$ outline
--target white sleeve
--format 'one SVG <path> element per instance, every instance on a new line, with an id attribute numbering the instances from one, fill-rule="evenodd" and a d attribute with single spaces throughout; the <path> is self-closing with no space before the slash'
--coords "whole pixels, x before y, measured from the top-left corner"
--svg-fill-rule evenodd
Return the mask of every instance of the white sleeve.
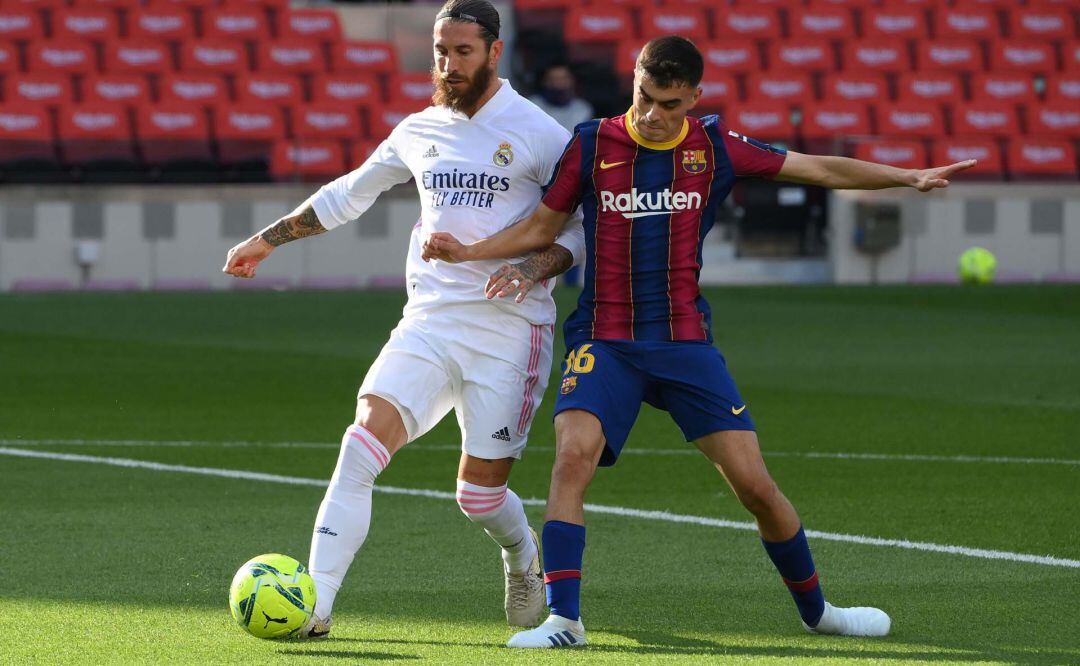
<path id="1" fill-rule="evenodd" d="M 406 182 L 412 177 L 411 172 L 402 159 L 398 147 L 399 132 L 395 130 L 361 166 L 320 188 L 311 199 L 311 204 L 322 226 L 329 230 L 361 216 L 375 201 L 380 194 L 395 185 Z"/>
<path id="2" fill-rule="evenodd" d="M 572 137 L 568 131 L 552 122 L 555 131 L 537 133 L 541 139 L 537 150 L 538 160 L 538 168 L 537 179 L 543 188 L 549 185 L 565 149 Z M 583 216 L 580 206 L 572 215 L 554 242 L 570 251 L 573 257 L 573 265 L 579 265 L 583 261 L 585 250 L 584 232 L 582 223 Z"/>
<path id="3" fill-rule="evenodd" d="M 586 251 L 583 224 L 583 215 L 580 205 L 567 222 L 562 231 L 556 238 L 555 243 L 570 251 L 573 257 L 573 265 L 581 265 Z"/>

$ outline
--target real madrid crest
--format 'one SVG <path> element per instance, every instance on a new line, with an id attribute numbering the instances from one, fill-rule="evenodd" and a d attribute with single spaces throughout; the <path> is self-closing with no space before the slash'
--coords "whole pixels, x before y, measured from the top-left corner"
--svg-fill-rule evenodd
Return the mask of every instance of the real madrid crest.
<path id="1" fill-rule="evenodd" d="M 703 149 L 699 150 L 682 150 L 682 165 L 685 171 L 692 174 L 697 174 L 703 172 L 707 167 L 706 151 Z"/>
<path id="2" fill-rule="evenodd" d="M 493 156 L 493 162 L 496 166 L 503 167 L 507 167 L 513 162 L 514 156 L 510 142 L 503 142 Z"/>

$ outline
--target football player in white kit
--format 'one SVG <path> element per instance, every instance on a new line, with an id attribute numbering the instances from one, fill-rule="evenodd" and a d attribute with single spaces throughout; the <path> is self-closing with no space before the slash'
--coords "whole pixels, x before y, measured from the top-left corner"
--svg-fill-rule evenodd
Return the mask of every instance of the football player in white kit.
<path id="1" fill-rule="evenodd" d="M 408 297 L 403 316 L 359 388 L 355 421 L 344 432 L 338 462 L 315 522 L 309 566 L 317 588 L 316 613 L 302 635 L 316 638 L 329 632 L 333 602 L 352 560 L 368 534 L 374 480 L 401 447 L 427 432 L 454 408 L 462 434 L 463 450 L 457 475 L 457 500 L 462 511 L 502 547 L 506 588 L 506 617 L 512 626 L 536 626 L 544 609 L 544 588 L 535 533 L 530 529 L 519 497 L 506 486 L 511 467 L 525 447 L 529 426 L 549 379 L 555 311 L 550 284 L 515 303 L 485 298 L 485 282 L 502 261 L 455 264 L 421 259 L 421 242 L 434 231 L 446 231 L 467 242 L 482 239 L 525 217 L 535 208 L 570 136 L 567 131 L 495 75 L 502 48 L 498 13 L 487 0 L 449 0 L 437 15 L 434 27 L 433 107 L 405 118 L 362 166 L 323 187 L 296 210 L 229 251 L 224 271 L 239 278 L 254 277 L 256 266 L 280 244 L 327 231 L 363 215 L 381 192 L 414 177 L 423 212 L 412 234 L 406 268 Z M 525 259 L 524 265 L 537 280 L 558 275 L 581 257 L 585 247 L 579 216 L 549 249 Z"/>

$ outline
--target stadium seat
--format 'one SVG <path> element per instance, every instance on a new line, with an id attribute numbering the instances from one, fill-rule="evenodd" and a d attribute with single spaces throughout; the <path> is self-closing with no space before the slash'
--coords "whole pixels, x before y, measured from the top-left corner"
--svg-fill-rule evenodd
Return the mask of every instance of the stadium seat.
<path id="1" fill-rule="evenodd" d="M 996 140 L 984 137 L 949 137 L 936 140 L 932 143 L 932 165 L 946 165 L 970 159 L 978 160 L 977 165 L 965 171 L 960 177 L 966 180 L 974 177 L 980 179 L 1001 179 L 1004 175 L 1004 168 L 1000 149 Z"/>
<path id="2" fill-rule="evenodd" d="M 788 11 L 788 31 L 793 36 L 816 37 L 837 40 L 847 40 L 854 39 L 856 35 L 855 24 L 851 9 L 846 6 L 817 4 L 806 8 L 793 8 Z"/>
<path id="3" fill-rule="evenodd" d="M 1074 37 L 1074 19 L 1066 6 L 1059 6 L 1055 7 L 1045 5 L 1037 7 L 1015 7 L 1009 10 L 1008 18 L 1009 34 L 1012 38 L 1027 38 L 1053 40 L 1069 39 Z"/>
<path id="4" fill-rule="evenodd" d="M 0 74 L 12 73 L 20 70 L 19 51 L 14 43 L 6 43 L 0 42 Z"/>
<path id="5" fill-rule="evenodd" d="M 234 41 L 218 40 L 197 40 L 182 43 L 180 53 L 180 70 L 191 73 L 201 72 L 210 73 L 235 74 L 247 71 L 249 67 L 247 51 L 243 44 Z"/>
<path id="6" fill-rule="evenodd" d="M 719 41 L 699 45 L 707 69 L 711 67 L 733 74 L 746 73 L 755 73 L 761 70 L 762 66 L 761 60 L 757 46 L 752 39 L 733 39 Z"/>
<path id="7" fill-rule="evenodd" d="M 343 35 L 338 12 L 332 9 L 292 9 L 277 13 L 277 39 L 287 42 L 303 41 L 328 42 L 336 43 L 342 41 Z"/>
<path id="8" fill-rule="evenodd" d="M 851 40 L 844 43 L 842 61 L 844 69 L 864 70 L 888 73 L 909 71 L 911 67 L 910 55 L 907 46 L 901 39 L 877 37 L 860 40 Z"/>
<path id="9" fill-rule="evenodd" d="M 292 120 L 292 136 L 299 140 L 326 140 L 347 141 L 366 138 L 367 134 L 363 126 L 361 115 L 355 106 L 346 104 L 324 102 L 295 105 L 289 110 Z"/>
<path id="10" fill-rule="evenodd" d="M 1076 152 L 1072 143 L 1064 139 L 1054 138 L 1022 137 L 1014 137 L 1009 142 L 1007 154 L 1008 169 L 1013 178 L 1023 179 L 1031 177 L 1073 179 L 1077 176 Z"/>
<path id="11" fill-rule="evenodd" d="M 358 107 L 374 106 L 382 103 L 383 97 L 380 85 L 374 76 L 353 75 L 345 76 L 333 74 L 326 74 L 315 77 L 311 82 L 312 103 L 329 102 L 341 104 L 348 104 Z"/>
<path id="12" fill-rule="evenodd" d="M 258 72 L 275 72 L 299 74 L 311 74 L 326 72 L 326 63 L 322 47 L 317 42 L 309 42 L 303 43 L 287 40 L 282 41 L 267 41 L 258 43 L 256 60 Z"/>
<path id="13" fill-rule="evenodd" d="M 87 77 L 83 80 L 82 91 L 83 100 L 87 102 L 100 103 L 119 103 L 131 106 L 144 103 L 149 103 L 151 99 L 150 88 L 147 77 L 136 74 L 100 74 Z"/>
<path id="14" fill-rule="evenodd" d="M 845 140 L 852 137 L 867 136 L 872 133 L 870 108 L 866 102 L 852 101 L 828 101 L 811 105 L 803 108 L 800 132 L 809 152 L 835 154 L 842 152 L 835 149 L 838 140 Z"/>
<path id="15" fill-rule="evenodd" d="M 700 84 L 702 92 L 696 111 L 701 112 L 719 112 L 728 104 L 737 103 L 739 99 L 738 86 L 734 76 L 718 68 L 707 66 Z"/>
<path id="16" fill-rule="evenodd" d="M 613 43 L 628 37 L 638 37 L 629 11 L 623 7 L 608 6 L 606 7 L 574 7 L 566 13 L 564 27 L 565 37 L 568 43 Z"/>
<path id="17" fill-rule="evenodd" d="M 902 101 L 894 104 L 885 104 L 876 106 L 877 131 L 883 136 L 909 139 L 913 138 L 936 137 L 945 135 L 945 127 L 941 107 L 923 102 L 906 102 Z"/>
<path id="18" fill-rule="evenodd" d="M 219 74 L 197 73 L 174 73 L 162 78 L 159 84 L 159 97 L 161 105 L 176 105 L 181 108 L 203 109 L 230 103 L 228 89 L 224 76 Z"/>
<path id="19" fill-rule="evenodd" d="M 1020 129 L 1016 105 L 1008 102 L 990 101 L 971 101 L 959 105 L 952 110 L 953 133 L 960 136 L 988 136 L 1004 138 L 1020 134 Z"/>
<path id="20" fill-rule="evenodd" d="M 269 40 L 271 36 L 269 23 L 265 11 L 255 5 L 239 6 L 234 4 L 228 7 L 214 9 L 205 13 L 202 24 L 203 37 L 207 39 L 223 40 L 236 39 L 245 40 L 253 42 Z"/>
<path id="21" fill-rule="evenodd" d="M 28 7 L 5 6 L 0 8 L 0 40 L 9 41 L 31 41 L 43 39 L 45 34 L 44 25 L 40 13 Z"/>
<path id="22" fill-rule="evenodd" d="M 269 103 L 281 106 L 288 106 L 303 98 L 303 86 L 299 77 L 291 74 L 250 73 L 239 76 L 235 82 L 236 102 L 244 105 Z"/>
<path id="23" fill-rule="evenodd" d="M 98 70 L 97 57 L 91 44 L 87 42 L 66 42 L 54 40 L 42 40 L 29 43 L 26 49 L 27 70 L 31 71 L 44 72 L 48 71 L 72 74 L 87 74 Z"/>
<path id="24" fill-rule="evenodd" d="M 1074 139 L 1080 138 L 1080 106 L 1073 102 L 1051 102 L 1046 104 L 1029 106 L 1027 113 L 1029 134 L 1044 137 L 1066 137 Z"/>
<path id="25" fill-rule="evenodd" d="M 715 38 L 721 42 L 726 42 L 732 39 L 746 38 L 762 40 L 780 39 L 783 35 L 779 8 L 775 6 L 757 5 L 739 5 L 726 10 L 718 8 L 714 10 L 713 34 Z"/>
<path id="26" fill-rule="evenodd" d="M 77 9 L 86 8 L 104 8 L 127 11 L 135 8 L 140 4 L 140 0 L 72 0 L 72 6 Z"/>
<path id="27" fill-rule="evenodd" d="M 814 90 L 813 83 L 809 75 L 804 73 L 795 73 L 785 74 L 764 72 L 760 74 L 747 76 L 746 83 L 746 98 L 749 102 L 772 101 L 788 103 L 801 103 L 811 101 L 814 97 Z"/>
<path id="28" fill-rule="evenodd" d="M 105 71 L 111 73 L 127 73 L 162 74 L 175 70 L 172 52 L 167 43 L 160 40 L 122 40 L 107 43 L 104 48 L 104 59 Z"/>
<path id="29" fill-rule="evenodd" d="M 205 111 L 200 106 L 172 102 L 160 105 L 142 104 L 136 111 L 136 132 L 144 161 L 148 164 L 173 169 L 181 167 L 211 169 L 214 162 L 210 141 L 210 130 Z"/>
<path id="30" fill-rule="evenodd" d="M 1056 71 L 1056 57 L 1053 46 L 1047 41 L 1027 40 L 1003 40 L 992 43 L 990 49 L 990 59 L 992 71 L 1020 71 L 1045 74 Z"/>
<path id="31" fill-rule="evenodd" d="M 213 111 L 215 133 L 218 141 L 219 155 L 222 162 L 249 170 L 257 171 L 268 167 L 268 159 L 273 145 L 276 141 L 285 139 L 286 133 L 284 118 L 280 108 L 264 104 L 221 105 Z"/>
<path id="32" fill-rule="evenodd" d="M 991 100 L 1030 104 L 1038 103 L 1035 91 L 1033 78 L 1029 75 L 1020 73 L 984 73 L 973 76 L 971 80 L 971 95 L 973 100 Z"/>
<path id="33" fill-rule="evenodd" d="M 709 39 L 709 26 L 706 13 L 703 8 L 682 4 L 677 6 L 649 7 L 643 10 L 640 17 L 641 25 L 641 41 L 672 34 L 677 34 L 695 42 L 703 42 Z"/>
<path id="34" fill-rule="evenodd" d="M 853 71 L 855 72 L 844 71 L 825 75 L 822 81 L 822 99 L 826 101 L 859 101 L 876 102 L 890 98 L 889 87 L 885 75 L 879 72 Z"/>
<path id="35" fill-rule="evenodd" d="M 270 170 L 272 178 L 282 181 L 326 182 L 334 179 L 346 172 L 344 152 L 340 143 L 335 141 L 281 141 L 274 144 Z"/>
<path id="36" fill-rule="evenodd" d="M 388 99 L 391 104 L 395 103 L 412 104 L 419 109 L 430 105 L 433 92 L 433 88 L 430 74 L 396 74 L 390 77 L 388 89 Z"/>
<path id="37" fill-rule="evenodd" d="M 903 168 L 912 168 L 921 169 L 927 167 L 927 152 L 921 142 L 901 139 L 893 140 L 877 140 L 861 142 L 855 146 L 854 156 L 858 159 L 886 164 Z"/>
<path id="38" fill-rule="evenodd" d="M 614 68 L 616 73 L 622 75 L 624 80 L 632 75 L 635 67 L 637 58 L 643 47 L 641 40 L 636 39 L 622 40 L 615 46 Z"/>
<path id="39" fill-rule="evenodd" d="M 395 127 L 410 114 L 420 111 L 424 107 L 418 108 L 415 102 L 411 104 L 399 102 L 398 103 L 381 105 L 371 109 L 369 120 L 369 134 L 372 139 L 380 141 L 386 138 Z"/>
<path id="40" fill-rule="evenodd" d="M 790 110 L 786 104 L 773 102 L 752 104 L 732 104 L 727 106 L 723 117 L 727 126 L 748 136 L 762 141 L 789 144 L 793 141 L 795 133 Z"/>
<path id="41" fill-rule="evenodd" d="M 62 159 L 67 164 L 87 166 L 88 172 L 94 169 L 127 171 L 134 169 L 136 158 L 130 121 L 126 108 L 118 104 L 86 103 L 60 108 L 57 115 L 57 132 Z"/>
<path id="42" fill-rule="evenodd" d="M 928 71 L 970 72 L 984 70 L 984 59 L 982 50 L 978 42 L 973 39 L 938 39 L 916 41 L 916 66 L 919 70 Z"/>
<path id="43" fill-rule="evenodd" d="M 335 72 L 388 73 L 397 72 L 398 68 L 395 46 L 389 42 L 367 41 L 347 41 L 332 45 L 331 50 L 331 69 Z"/>
<path id="44" fill-rule="evenodd" d="M 897 84 L 897 100 L 910 102 L 925 101 L 952 103 L 960 102 L 963 98 L 963 89 L 961 80 L 958 74 L 945 71 L 919 71 L 900 75 Z"/>
<path id="45" fill-rule="evenodd" d="M 863 34 L 866 39 L 892 38 L 917 39 L 925 38 L 928 33 L 928 24 L 925 11 L 917 7 L 904 5 L 892 5 L 863 12 Z"/>
<path id="46" fill-rule="evenodd" d="M 1080 70 L 1074 73 L 1065 73 L 1050 77 L 1046 81 L 1046 97 L 1047 101 L 1056 102 L 1067 102 L 1080 104 Z"/>
<path id="47" fill-rule="evenodd" d="M 938 39 L 959 38 L 995 39 L 1002 36 L 1002 30 L 997 16 L 993 8 L 968 5 L 960 7 L 942 7 L 937 9 L 934 14 L 934 24 L 935 34 Z"/>
<path id="48" fill-rule="evenodd" d="M 0 105 L 0 170 L 5 180 L 9 180 L 8 173 L 28 166 L 35 167 L 54 167 L 57 163 L 57 158 L 50 116 L 48 111 L 43 105 L 11 102 L 10 97 L 7 103 Z"/>
<path id="49" fill-rule="evenodd" d="M 1071 41 L 1062 44 L 1063 66 L 1064 71 L 1080 73 L 1080 41 Z"/>
<path id="50" fill-rule="evenodd" d="M 67 74 L 51 72 L 36 72 L 7 77 L 4 82 L 3 98 L 7 103 L 24 104 L 40 104 L 51 107 L 64 104 L 70 105 L 75 102 L 71 77 Z"/>
<path id="51" fill-rule="evenodd" d="M 160 39 L 175 43 L 182 41 L 189 41 L 195 39 L 194 23 L 191 12 L 179 6 L 166 6 L 158 4 L 152 6 L 140 8 L 129 15 L 127 25 L 129 38 L 136 39 Z"/>
<path id="52" fill-rule="evenodd" d="M 118 21 L 116 12 L 102 8 L 82 7 L 84 8 L 67 8 L 53 16 L 52 25 L 52 38 L 60 40 L 80 40 L 85 39 L 98 42 L 119 39 Z"/>
<path id="53" fill-rule="evenodd" d="M 358 141 L 352 143 L 349 148 L 349 152 L 347 156 L 347 167 L 350 171 L 362 165 L 378 148 L 380 141 Z"/>
<path id="54" fill-rule="evenodd" d="M 821 72 L 835 70 L 834 54 L 829 42 L 821 39 L 811 38 L 792 38 L 771 43 L 768 50 L 768 60 L 767 65 L 769 69 L 782 70 L 793 68 L 803 71 Z"/>

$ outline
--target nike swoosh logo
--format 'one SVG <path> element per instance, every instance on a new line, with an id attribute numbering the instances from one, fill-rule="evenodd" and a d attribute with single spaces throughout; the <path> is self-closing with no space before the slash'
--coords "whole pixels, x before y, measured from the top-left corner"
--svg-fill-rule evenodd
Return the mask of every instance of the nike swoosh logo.
<path id="1" fill-rule="evenodd" d="M 609 169 L 626 163 L 624 161 L 617 162 L 613 163 L 608 163 L 602 160 L 599 167 L 603 170 Z"/>
<path id="2" fill-rule="evenodd" d="M 746 407 L 745 403 L 744 405 L 736 409 L 733 405 L 731 409 L 733 415 L 738 415 L 742 413 L 746 408 Z"/>

